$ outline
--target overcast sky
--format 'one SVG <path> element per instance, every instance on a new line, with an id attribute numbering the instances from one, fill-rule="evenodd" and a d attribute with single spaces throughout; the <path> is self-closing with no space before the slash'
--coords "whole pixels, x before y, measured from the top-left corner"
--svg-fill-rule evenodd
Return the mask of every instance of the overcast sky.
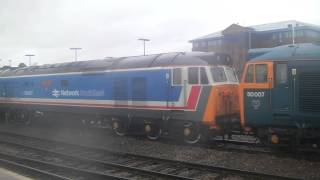
<path id="1" fill-rule="evenodd" d="M 262 1 L 250 0 L 245 1 L 229 0 L 196 0 L 192 1 L 180 0 L 75 0 L 0 0 L 0 53 L 1 65 L 8 64 L 9 59 L 13 59 L 13 65 L 23 62 L 27 64 L 27 59 L 24 55 L 29 53 L 36 54 L 32 61 L 41 64 L 72 61 L 75 56 L 69 47 L 79 47 L 83 48 L 79 53 L 79 60 L 85 60 L 112 57 L 139 55 L 143 54 L 142 42 L 137 40 L 140 37 L 152 39 L 147 44 L 147 53 L 157 53 L 177 51 L 191 51 L 191 45 L 188 40 L 217 31 L 221 30 L 234 23 L 245 26 L 295 19 L 309 23 L 320 25 L 320 0 L 310 0 L 297 1 L 289 0 L 266 0 Z"/>

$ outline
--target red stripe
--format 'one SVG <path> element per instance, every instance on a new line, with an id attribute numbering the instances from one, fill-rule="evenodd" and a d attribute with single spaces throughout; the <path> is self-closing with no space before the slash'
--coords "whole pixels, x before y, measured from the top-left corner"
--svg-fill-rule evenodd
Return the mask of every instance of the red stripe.
<path id="1" fill-rule="evenodd" d="M 188 100 L 187 109 L 195 109 L 199 98 L 200 94 L 201 87 L 199 86 L 193 86 L 190 93 Z"/>

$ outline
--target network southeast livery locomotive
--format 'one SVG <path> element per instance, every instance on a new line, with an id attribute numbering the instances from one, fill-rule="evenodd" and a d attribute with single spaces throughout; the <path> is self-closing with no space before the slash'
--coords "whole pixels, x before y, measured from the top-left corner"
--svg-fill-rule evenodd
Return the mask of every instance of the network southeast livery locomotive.
<path id="1" fill-rule="evenodd" d="M 141 132 L 151 139 L 157 139 L 161 135 L 165 134 L 183 138 L 188 143 L 198 142 L 200 138 L 215 129 L 232 129 L 231 127 L 240 127 L 238 96 L 238 80 L 233 70 L 230 66 L 231 60 L 229 56 L 224 54 L 192 52 L 193 53 L 172 53 L 134 57 L 114 58 L 103 60 L 84 61 L 22 68 L 1 71 L 0 76 L 0 88 L 1 118 L 8 120 L 18 120 L 28 124 L 37 114 L 44 115 L 48 113 L 71 114 L 79 118 L 79 122 L 92 126 L 106 128 L 110 126 L 117 135 L 124 135 L 129 132 Z"/>
<path id="2" fill-rule="evenodd" d="M 314 148 L 320 146 L 320 48 L 319 44 L 307 44 L 288 45 L 272 48 L 263 52 L 256 52 L 261 54 L 250 61 L 246 64 L 240 87 L 241 123 L 246 130 L 254 132 L 263 141 L 275 144 L 290 144 L 295 146 L 302 145 L 304 146 L 309 145 Z"/>

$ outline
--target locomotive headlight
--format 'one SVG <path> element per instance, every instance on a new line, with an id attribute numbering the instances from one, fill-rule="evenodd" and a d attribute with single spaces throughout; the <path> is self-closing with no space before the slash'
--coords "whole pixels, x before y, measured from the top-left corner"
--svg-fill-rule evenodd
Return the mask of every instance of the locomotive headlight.
<path id="1" fill-rule="evenodd" d="M 184 136 L 190 136 L 191 132 L 191 129 L 187 127 L 188 128 L 184 128 Z"/>
<path id="2" fill-rule="evenodd" d="M 118 129 L 119 125 L 118 122 L 114 121 L 116 122 L 113 122 L 113 129 Z"/>
<path id="3" fill-rule="evenodd" d="M 151 132 L 151 127 L 148 123 L 145 127 L 145 132 Z"/>
<path id="4" fill-rule="evenodd" d="M 278 144 L 279 142 L 279 137 L 275 134 L 274 133 L 271 137 L 271 143 L 274 144 Z"/>

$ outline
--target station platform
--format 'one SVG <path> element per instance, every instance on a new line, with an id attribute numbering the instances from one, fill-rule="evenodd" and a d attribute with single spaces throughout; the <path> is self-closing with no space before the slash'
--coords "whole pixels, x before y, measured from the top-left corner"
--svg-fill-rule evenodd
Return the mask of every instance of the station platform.
<path id="1" fill-rule="evenodd" d="M 0 180 L 33 180 L 27 177 L 25 177 L 14 172 L 1 168 L 0 169 Z"/>

